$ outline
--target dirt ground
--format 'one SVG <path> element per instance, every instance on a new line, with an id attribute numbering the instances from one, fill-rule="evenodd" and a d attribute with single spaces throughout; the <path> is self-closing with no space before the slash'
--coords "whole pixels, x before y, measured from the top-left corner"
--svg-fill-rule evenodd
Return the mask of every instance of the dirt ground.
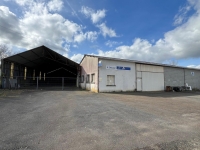
<path id="1" fill-rule="evenodd" d="M 55 90 L 0 90 L 0 149 L 11 150 L 36 150 L 40 149 L 65 150 L 67 149 L 72 150 L 91 150 L 95 149 L 100 150 L 154 150 L 200 150 L 200 92 L 147 92 L 143 93 L 137 92 L 115 93 L 93 93 L 73 88 L 68 88 L 63 91 Z"/>

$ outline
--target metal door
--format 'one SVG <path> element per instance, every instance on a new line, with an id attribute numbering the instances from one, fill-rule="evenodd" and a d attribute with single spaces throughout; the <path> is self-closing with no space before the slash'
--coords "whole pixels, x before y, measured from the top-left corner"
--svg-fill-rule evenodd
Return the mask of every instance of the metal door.
<path id="1" fill-rule="evenodd" d="M 137 91 L 142 91 L 142 72 L 137 72 Z"/>

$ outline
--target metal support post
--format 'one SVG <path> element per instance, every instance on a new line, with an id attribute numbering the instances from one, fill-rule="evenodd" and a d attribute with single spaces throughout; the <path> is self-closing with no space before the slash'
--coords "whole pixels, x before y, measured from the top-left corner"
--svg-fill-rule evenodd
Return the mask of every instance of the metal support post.
<path id="1" fill-rule="evenodd" d="M 37 90 L 38 88 L 38 76 L 37 78 Z"/>
<path id="2" fill-rule="evenodd" d="M 62 77 L 62 91 L 64 88 L 64 77 Z"/>

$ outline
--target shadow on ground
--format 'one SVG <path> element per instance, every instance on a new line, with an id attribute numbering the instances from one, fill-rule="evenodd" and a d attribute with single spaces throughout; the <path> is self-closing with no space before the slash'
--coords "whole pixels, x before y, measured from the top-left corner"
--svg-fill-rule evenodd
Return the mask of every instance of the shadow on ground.
<path id="1" fill-rule="evenodd" d="M 113 94 L 128 95 L 140 96 L 153 97 L 161 97 L 165 98 L 170 97 L 180 97 L 191 96 L 200 95 L 200 91 L 191 91 L 175 92 L 166 92 L 160 91 L 162 92 L 111 92 L 107 94 Z"/>

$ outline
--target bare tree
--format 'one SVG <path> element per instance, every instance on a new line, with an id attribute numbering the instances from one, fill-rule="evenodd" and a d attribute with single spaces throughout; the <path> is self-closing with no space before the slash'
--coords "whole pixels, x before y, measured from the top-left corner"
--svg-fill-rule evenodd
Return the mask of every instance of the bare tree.
<path id="1" fill-rule="evenodd" d="M 0 60 L 9 56 L 12 54 L 10 49 L 7 45 L 3 44 L 0 44 Z"/>
<path id="2" fill-rule="evenodd" d="M 169 61 L 168 59 L 168 63 L 171 65 L 176 66 L 178 65 L 178 60 L 174 59 L 170 59 Z"/>

